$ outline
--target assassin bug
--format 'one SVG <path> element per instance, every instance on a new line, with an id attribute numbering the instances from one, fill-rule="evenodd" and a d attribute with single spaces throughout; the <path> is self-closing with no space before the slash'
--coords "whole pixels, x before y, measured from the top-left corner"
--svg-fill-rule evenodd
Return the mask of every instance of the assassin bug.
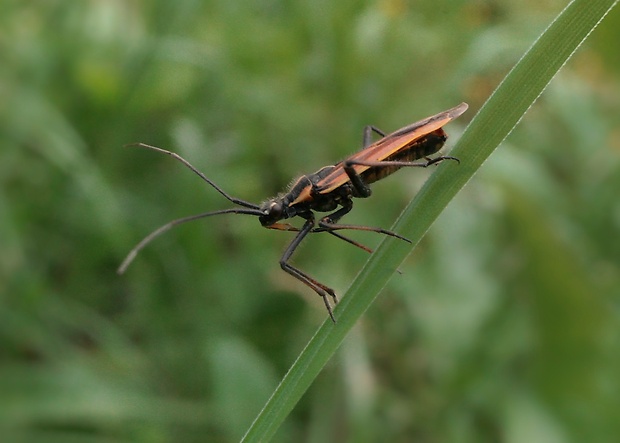
<path id="1" fill-rule="evenodd" d="M 427 167 L 447 159 L 458 161 L 455 157 L 448 156 L 428 157 L 439 151 L 448 137 L 442 127 L 465 112 L 468 106 L 465 102 L 460 105 L 407 126 L 387 135 L 375 127 L 367 126 L 364 131 L 364 148 L 340 162 L 323 168 L 312 174 L 302 176 L 292 183 L 287 191 L 258 205 L 231 196 L 178 154 L 156 147 L 141 143 L 128 145 L 151 149 L 171 156 L 182 163 L 228 200 L 241 207 L 207 212 L 173 220 L 152 232 L 133 248 L 118 269 L 118 273 L 122 275 L 139 251 L 155 238 L 176 225 L 219 214 L 245 214 L 257 216 L 262 226 L 271 229 L 298 232 L 279 260 L 283 270 L 299 280 L 316 292 L 323 300 L 332 321 L 336 321 L 329 300 L 330 296 L 335 304 L 339 301 L 334 291 L 291 264 L 289 259 L 306 236 L 311 233 L 326 232 L 368 252 L 372 250 L 336 231 L 345 230 L 371 231 L 409 241 L 396 233 L 381 228 L 356 225 L 338 224 L 339 220 L 353 208 L 352 198 L 367 198 L 372 194 L 369 185 L 395 172 L 402 167 Z M 297 217 L 302 217 L 305 221 L 301 229 L 280 221 Z M 314 212 L 332 212 L 316 221 Z M 371 144 L 372 132 L 379 134 L 383 138 Z"/>

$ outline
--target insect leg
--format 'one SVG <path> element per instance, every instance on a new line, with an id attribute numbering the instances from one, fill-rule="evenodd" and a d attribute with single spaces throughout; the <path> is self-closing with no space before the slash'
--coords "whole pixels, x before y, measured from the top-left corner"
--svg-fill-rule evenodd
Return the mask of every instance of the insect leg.
<path id="1" fill-rule="evenodd" d="M 332 235 L 345 241 L 367 252 L 372 254 L 374 251 L 370 248 L 337 232 L 333 230 L 329 230 L 325 232 L 327 232 Z M 399 268 L 395 271 L 401 274 L 403 274 L 402 273 Z M 322 232 L 320 231 L 313 231 L 316 232 Z M 407 239 L 404 240 L 408 241 Z"/>
<path id="2" fill-rule="evenodd" d="M 450 156 L 441 156 L 433 158 L 425 157 L 425 162 L 386 161 L 369 161 L 348 159 L 343 162 L 343 168 L 359 197 L 366 198 L 370 196 L 372 192 L 370 187 L 365 183 L 361 177 L 355 170 L 353 166 L 356 165 L 363 165 L 373 167 L 386 167 L 390 166 L 407 167 L 421 167 L 425 168 L 434 164 L 436 164 L 445 160 L 452 160 L 460 162 L 458 158 Z"/>
<path id="3" fill-rule="evenodd" d="M 321 218 L 319 222 L 319 226 L 322 226 L 322 224 L 333 224 L 335 223 L 351 211 L 353 207 L 353 203 L 351 199 L 344 199 L 341 203 L 342 207 L 333 213 Z"/>
<path id="4" fill-rule="evenodd" d="M 299 269 L 290 264 L 289 261 L 293 253 L 306 236 L 314 229 L 315 225 L 314 220 L 310 218 L 306 222 L 285 251 L 280 261 L 280 265 L 283 270 L 299 280 L 315 291 L 323 300 L 330 317 L 335 324 L 336 322 L 330 303 L 328 299 L 328 295 L 332 297 L 334 303 L 339 303 L 334 290 L 320 283 Z"/>
<path id="5" fill-rule="evenodd" d="M 390 236 L 409 242 L 410 240 L 391 231 L 376 227 L 353 225 L 337 224 L 338 220 L 351 211 L 353 205 L 351 200 L 346 200 L 341 204 L 344 206 L 335 212 L 320 219 L 318 223 L 318 227 L 314 232 L 319 232 L 323 230 L 331 233 L 334 235 L 333 231 L 347 229 L 354 230 L 375 232 Z"/>
<path id="6" fill-rule="evenodd" d="M 353 167 L 354 164 L 363 164 L 350 160 L 345 160 L 343 163 L 343 168 L 356 192 L 360 198 L 366 198 L 370 196 L 372 192 L 371 188 L 362 180 L 361 176 L 357 173 Z M 372 133 L 374 132 L 383 137 L 387 136 L 383 131 L 376 127 L 371 125 L 369 125 L 364 128 L 363 139 L 363 150 L 372 144 Z"/>
<path id="7" fill-rule="evenodd" d="M 353 160 L 346 160 L 344 168 L 348 175 L 347 166 L 352 170 L 352 172 L 359 176 L 352 167 L 352 165 L 363 165 L 373 167 L 395 166 L 404 167 L 421 167 L 425 168 L 434 164 L 440 163 L 445 160 L 453 160 L 460 164 L 460 161 L 458 158 L 450 156 L 440 156 L 434 158 L 426 157 L 424 162 L 389 161 L 375 161 Z"/>
<path id="8" fill-rule="evenodd" d="M 330 230 L 327 230 L 319 228 L 313 228 L 311 232 L 315 233 L 318 232 L 326 232 L 351 244 L 369 253 L 373 253 L 373 250 L 356 241 L 349 238 L 343 235 Z M 301 229 L 291 225 L 287 223 L 276 223 L 266 227 L 269 229 L 273 229 L 275 230 L 299 232 Z"/>
<path id="9" fill-rule="evenodd" d="M 364 183 L 361 177 L 355 170 L 353 166 L 355 164 L 360 164 L 350 160 L 345 160 L 343 163 L 343 168 L 349 179 L 352 185 L 360 198 L 366 198 L 371 195 L 372 191 L 368 184 Z"/>
<path id="10" fill-rule="evenodd" d="M 361 249 L 369 253 L 373 253 L 373 249 L 370 248 L 360 243 L 341 234 L 332 229 L 330 230 L 326 230 L 328 233 L 338 238 L 343 240 L 348 243 Z M 322 232 L 320 231 L 313 231 L 316 232 Z"/>
<path id="11" fill-rule="evenodd" d="M 371 125 L 367 125 L 364 129 L 363 138 L 363 148 L 365 148 L 372 144 L 372 133 L 374 132 L 378 134 L 382 137 L 385 137 L 386 134 L 383 131 L 376 127 Z"/>
<path id="12" fill-rule="evenodd" d="M 374 232 L 397 238 L 406 242 L 411 243 L 411 240 L 396 233 L 382 228 L 369 226 L 359 225 L 352 225 L 332 223 L 321 220 L 318 224 L 320 229 L 328 232 L 340 230 L 353 230 Z M 317 230 L 316 232 L 322 232 Z"/>
<path id="13" fill-rule="evenodd" d="M 343 164 L 343 168 L 348 176 L 351 183 L 361 198 L 366 198 L 370 196 L 372 191 L 368 185 L 364 183 L 359 175 L 352 166 L 355 163 L 345 160 Z M 372 144 L 372 132 L 376 133 L 383 137 L 386 135 L 383 131 L 376 127 L 368 124 L 364 129 L 363 136 L 363 146 L 362 150 L 365 149 Z"/>

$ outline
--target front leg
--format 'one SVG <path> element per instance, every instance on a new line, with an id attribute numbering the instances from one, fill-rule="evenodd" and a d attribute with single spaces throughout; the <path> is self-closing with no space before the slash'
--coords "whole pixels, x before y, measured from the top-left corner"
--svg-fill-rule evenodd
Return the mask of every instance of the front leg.
<path id="1" fill-rule="evenodd" d="M 334 290 L 322 284 L 299 269 L 289 263 L 290 258 L 299 245 L 308 234 L 314 230 L 315 223 L 313 218 L 309 218 L 289 245 L 280 260 L 280 265 L 282 269 L 315 291 L 323 300 L 330 317 L 335 324 L 336 322 L 328 297 L 329 295 L 333 299 L 334 303 L 338 304 L 338 300 Z"/>

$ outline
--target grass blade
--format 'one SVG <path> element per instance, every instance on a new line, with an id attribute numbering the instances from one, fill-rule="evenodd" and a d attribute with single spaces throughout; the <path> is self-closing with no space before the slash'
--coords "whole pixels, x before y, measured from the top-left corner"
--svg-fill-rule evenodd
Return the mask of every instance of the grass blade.
<path id="1" fill-rule="evenodd" d="M 573 0 L 556 18 L 510 72 L 476 115 L 451 154 L 461 159 L 461 165 L 441 164 L 394 225 L 393 230 L 407 237 L 416 245 L 443 209 L 512 130 L 558 71 L 604 17 L 616 4 L 618 0 Z M 243 441 L 254 442 L 269 440 L 330 358 L 335 353 L 345 336 L 378 295 L 398 266 L 412 250 L 412 246 L 387 237 L 370 258 L 335 311 L 338 322 L 335 326 L 327 319 L 304 349 L 247 432 Z"/>

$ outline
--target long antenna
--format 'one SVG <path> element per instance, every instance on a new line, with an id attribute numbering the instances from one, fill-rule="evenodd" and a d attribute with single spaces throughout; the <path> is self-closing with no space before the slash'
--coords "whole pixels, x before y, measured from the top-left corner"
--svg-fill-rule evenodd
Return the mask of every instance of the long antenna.
<path id="1" fill-rule="evenodd" d="M 170 156 L 184 164 L 188 168 L 191 170 L 228 200 L 235 204 L 248 208 L 259 209 L 258 205 L 233 197 L 227 193 L 186 160 L 178 154 L 167 150 L 143 143 L 138 142 L 125 145 L 125 147 L 138 147 L 150 149 Z"/>
<path id="2" fill-rule="evenodd" d="M 199 219 L 215 215 L 229 213 L 255 215 L 259 216 L 264 214 L 257 209 L 251 209 L 231 208 L 203 213 L 185 217 L 173 220 L 155 230 L 148 235 L 141 241 L 130 251 L 117 270 L 119 275 L 124 273 L 128 267 L 133 261 L 139 252 L 152 241 L 159 236 L 175 226 Z"/>

